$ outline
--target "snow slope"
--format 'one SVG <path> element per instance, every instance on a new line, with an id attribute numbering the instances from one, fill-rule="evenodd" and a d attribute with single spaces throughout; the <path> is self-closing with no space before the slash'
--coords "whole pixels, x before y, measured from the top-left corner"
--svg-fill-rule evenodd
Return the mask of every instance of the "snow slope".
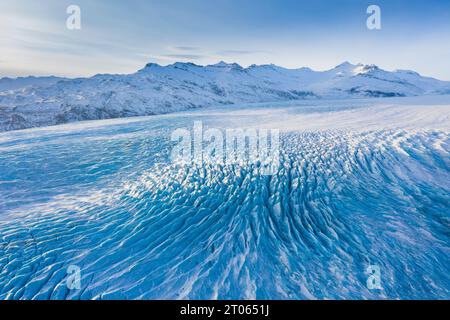
<path id="1" fill-rule="evenodd" d="M 16 79 L 0 79 L 0 131 L 4 131 L 59 124 L 77 121 L 160 114 L 208 106 L 242 103 L 267 102 L 324 98 L 382 97 L 411 96 L 450 93 L 450 83 L 430 78 L 423 77 L 412 71 L 399 71 L 389 72 L 372 65 L 354 65 L 346 62 L 328 71 L 318 72 L 307 68 L 287 69 L 273 65 L 253 65 L 245 69 L 239 65 L 221 62 L 215 65 L 201 66 L 190 63 L 175 63 L 166 67 L 151 63 L 134 74 L 124 75 L 97 75 L 90 78 L 68 79 L 52 78 Z"/>
<path id="2" fill-rule="evenodd" d="M 305 101 L 226 106 L 148 117 L 93 121 L 0 133 L 0 299 L 264 299 L 450 299 L 449 253 L 450 187 L 450 96 L 424 97 L 326 101 Z M 273 176 L 261 176 L 252 164 L 191 166 L 172 163 L 168 158 L 173 146 L 169 134 L 178 128 L 191 128 L 196 120 L 211 128 L 281 128 L 281 162 Z M 367 286 L 369 265 L 380 267 L 382 289 L 371 290 Z M 81 273 L 80 290 L 69 289 L 67 267 L 77 265 Z"/>

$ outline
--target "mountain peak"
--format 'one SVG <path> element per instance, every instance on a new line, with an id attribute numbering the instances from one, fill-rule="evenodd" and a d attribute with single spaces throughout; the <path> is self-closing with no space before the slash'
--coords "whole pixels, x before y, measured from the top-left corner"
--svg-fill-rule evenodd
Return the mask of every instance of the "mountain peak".
<path id="1" fill-rule="evenodd" d="M 169 66 L 176 67 L 202 67 L 194 63 L 190 62 L 176 62 Z"/>
<path id="2" fill-rule="evenodd" d="M 351 64 L 350 62 L 346 61 L 344 61 L 344 62 L 336 66 L 334 69 L 352 68 L 356 67 L 358 65 Z"/>
<path id="3" fill-rule="evenodd" d="M 225 68 L 242 69 L 244 69 L 239 64 L 235 63 L 227 63 L 223 61 L 221 61 L 215 64 L 209 65 L 209 67 Z"/>
<path id="4" fill-rule="evenodd" d="M 160 66 L 159 64 L 150 62 L 151 63 L 147 63 L 145 66 L 145 68 L 157 67 L 161 67 Z"/>
<path id="5" fill-rule="evenodd" d="M 162 66 L 156 63 L 154 63 L 150 62 L 146 64 L 143 68 L 138 70 L 137 72 L 140 73 L 150 72 L 151 68 L 152 70 L 154 69 L 159 68 Z"/>

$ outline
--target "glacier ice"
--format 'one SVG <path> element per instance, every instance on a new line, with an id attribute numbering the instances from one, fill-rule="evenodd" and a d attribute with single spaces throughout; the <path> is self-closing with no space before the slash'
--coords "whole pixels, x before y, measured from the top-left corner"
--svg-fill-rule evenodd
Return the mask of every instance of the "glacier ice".
<path id="1" fill-rule="evenodd" d="M 430 99 L 302 102 L 225 107 L 141 118 L 105 120 L 2 133 L 0 139 L 0 299 L 217 299 L 319 299 L 332 298 L 369 299 L 450 298 L 449 253 L 450 185 L 449 156 L 450 100 L 448 96 L 434 101 Z M 253 166 L 219 165 L 196 166 L 173 164 L 168 161 L 171 149 L 170 133 L 177 128 L 190 127 L 198 120 L 211 127 L 281 127 L 281 162 L 275 175 L 261 177 Z M 71 265 L 80 266 L 82 288 L 70 291 L 66 286 L 67 269 Z M 367 285 L 367 265 L 378 265 L 381 271 L 381 290 L 368 290 Z"/>

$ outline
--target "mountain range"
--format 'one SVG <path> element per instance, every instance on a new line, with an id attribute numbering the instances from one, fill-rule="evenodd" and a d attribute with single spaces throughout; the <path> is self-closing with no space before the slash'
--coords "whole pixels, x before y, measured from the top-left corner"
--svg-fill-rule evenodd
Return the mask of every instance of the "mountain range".
<path id="1" fill-rule="evenodd" d="M 407 70 L 386 71 L 374 65 L 354 64 L 345 62 L 328 71 L 315 71 L 309 68 L 288 69 L 274 65 L 252 65 L 244 68 L 238 64 L 221 62 L 212 65 L 202 66 L 191 63 L 178 62 L 167 66 L 150 63 L 136 73 L 120 75 L 114 74 L 99 74 L 89 78 L 27 77 L 14 79 L 8 78 L 0 78 L 0 131 L 5 131 L 60 124 L 77 121 L 160 114 L 215 105 L 261 102 L 270 102 L 307 99 L 328 99 L 378 97 L 393 97 L 450 94 L 450 82 L 422 76 L 416 72 Z"/>

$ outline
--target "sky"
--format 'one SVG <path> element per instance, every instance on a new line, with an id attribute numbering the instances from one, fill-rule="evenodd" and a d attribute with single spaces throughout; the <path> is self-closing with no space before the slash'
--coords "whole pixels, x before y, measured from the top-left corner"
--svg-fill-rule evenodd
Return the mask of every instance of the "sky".
<path id="1" fill-rule="evenodd" d="M 402 69 L 414 70 L 424 75 L 450 81 L 450 0 L 309 0 L 68 0 L 0 0 L 0 77 L 56 75 L 69 77 L 90 76 L 99 73 L 133 73 L 149 62 L 165 65 L 178 61 L 191 62 L 203 65 L 215 63 L 219 61 L 236 62 L 244 66 L 255 64 L 275 64 L 289 68 L 309 67 L 316 70 L 327 70 L 347 60 L 353 63 L 375 64 L 387 70 Z M 78 5 L 81 10 L 81 30 L 69 30 L 66 26 L 66 21 L 69 16 L 66 12 L 68 5 Z M 381 12 L 381 30 L 369 30 L 366 25 L 368 5 L 379 5 Z"/>

